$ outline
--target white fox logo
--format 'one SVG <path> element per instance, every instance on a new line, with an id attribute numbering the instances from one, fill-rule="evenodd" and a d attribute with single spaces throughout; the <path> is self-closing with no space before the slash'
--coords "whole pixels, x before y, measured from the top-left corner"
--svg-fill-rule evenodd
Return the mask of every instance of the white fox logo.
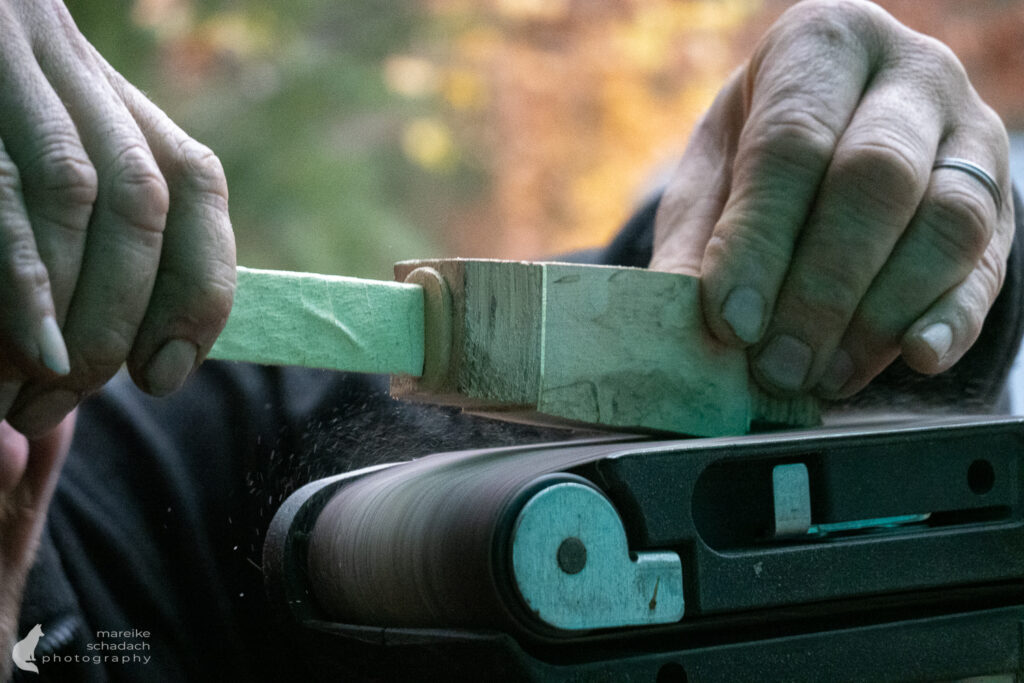
<path id="1" fill-rule="evenodd" d="M 12 658 L 16 666 L 21 670 L 39 673 L 38 667 L 33 662 L 35 662 L 35 649 L 40 638 L 44 635 L 41 624 L 37 624 L 24 639 L 15 644 L 12 651 Z"/>

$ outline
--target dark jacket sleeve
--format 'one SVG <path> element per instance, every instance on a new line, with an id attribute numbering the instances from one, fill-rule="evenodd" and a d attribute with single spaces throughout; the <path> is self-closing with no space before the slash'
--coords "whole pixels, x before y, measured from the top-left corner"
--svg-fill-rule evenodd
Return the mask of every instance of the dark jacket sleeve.
<path id="1" fill-rule="evenodd" d="M 1015 211 L 1015 236 L 1008 262 L 1004 285 L 986 319 L 978 340 L 957 364 L 944 373 L 932 376 L 921 375 L 912 370 L 899 358 L 872 382 L 867 388 L 845 403 L 845 407 L 888 407 L 913 410 L 944 411 L 960 413 L 992 412 L 1003 408 L 1006 380 L 1020 345 L 1024 322 L 1021 311 L 1024 304 L 1024 250 L 1021 245 L 1024 228 L 1024 209 L 1019 192 L 1015 189 L 1013 198 Z M 654 221 L 660 195 L 645 201 L 607 248 L 592 253 L 591 261 L 604 264 L 644 267 L 649 263 L 653 249 Z"/>

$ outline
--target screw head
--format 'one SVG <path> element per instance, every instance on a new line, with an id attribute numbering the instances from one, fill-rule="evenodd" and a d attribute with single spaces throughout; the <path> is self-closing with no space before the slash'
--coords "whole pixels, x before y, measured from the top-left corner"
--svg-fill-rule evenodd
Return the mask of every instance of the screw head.
<path id="1" fill-rule="evenodd" d="M 564 573 L 572 575 L 581 572 L 586 565 L 587 553 L 584 543 L 578 537 L 568 537 L 562 541 L 557 551 L 557 560 L 559 567 Z"/>

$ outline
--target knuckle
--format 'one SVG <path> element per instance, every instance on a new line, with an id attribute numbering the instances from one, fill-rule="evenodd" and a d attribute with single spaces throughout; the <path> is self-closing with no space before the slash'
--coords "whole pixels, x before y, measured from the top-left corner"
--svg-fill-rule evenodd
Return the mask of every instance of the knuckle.
<path id="1" fill-rule="evenodd" d="M 705 259 L 708 263 L 729 265 L 737 263 L 756 262 L 761 269 L 773 272 L 785 272 L 791 257 L 791 251 L 788 245 L 780 242 L 773 234 L 760 230 L 735 228 L 727 230 L 716 230 L 710 239 L 705 250 Z"/>
<path id="2" fill-rule="evenodd" d="M 222 220 L 214 220 L 207 223 L 212 247 L 209 252 L 217 264 L 213 270 L 224 269 L 227 274 L 223 279 L 233 284 L 235 280 L 236 254 L 236 247 L 234 234 L 229 217 L 226 211 L 221 214 Z"/>
<path id="3" fill-rule="evenodd" d="M 898 347 L 899 338 L 906 327 L 905 322 L 885 315 L 880 315 L 875 311 L 858 308 L 855 312 L 848 327 L 845 338 L 856 340 L 857 351 L 865 357 L 871 357 L 876 356 L 884 350 L 895 352 Z"/>
<path id="4" fill-rule="evenodd" d="M 200 312 L 198 318 L 202 327 L 217 327 L 218 332 L 228 316 L 233 304 L 235 285 L 234 270 L 220 269 L 215 273 L 211 273 L 199 283 L 193 304 L 196 310 Z"/>
<path id="5" fill-rule="evenodd" d="M 186 329 L 196 336 L 197 341 L 212 340 L 222 329 L 232 308 L 235 288 L 235 271 L 226 265 L 210 269 L 203 277 L 192 277 L 167 275 L 160 285 L 164 292 L 175 292 L 175 299 L 167 301 L 166 319 L 173 322 L 174 326 Z"/>
<path id="6" fill-rule="evenodd" d="M 994 211 L 994 207 L 990 207 L 991 198 L 986 194 L 954 186 L 934 194 L 929 200 L 931 217 L 930 228 L 934 236 L 936 247 L 954 262 L 968 261 L 973 263 L 984 251 L 991 240 L 994 231 L 993 220 L 989 217 Z"/>
<path id="7" fill-rule="evenodd" d="M 929 62 L 936 74 L 952 84 L 961 85 L 967 85 L 969 81 L 966 71 L 958 57 L 948 45 L 934 38 L 928 37 L 924 40 L 925 52 L 930 58 Z"/>
<path id="8" fill-rule="evenodd" d="M 853 49 L 860 46 L 867 39 L 873 39 L 881 23 L 888 15 L 872 4 L 863 0 L 809 0 L 796 4 L 790 11 L 792 20 L 798 23 L 801 34 L 809 36 L 817 43 L 840 49 Z"/>
<path id="9" fill-rule="evenodd" d="M 8 202 L 13 201 L 21 194 L 22 190 L 21 174 L 18 168 L 10 159 L 6 154 L 0 154 L 0 201 Z"/>
<path id="10" fill-rule="evenodd" d="M 223 167 L 218 157 L 206 146 L 190 138 L 184 138 L 179 144 L 174 157 L 172 175 L 175 183 L 183 183 L 188 190 L 203 197 L 216 204 L 225 206 L 228 198 L 228 187 Z"/>
<path id="11" fill-rule="evenodd" d="M 825 31 L 832 29 L 837 25 L 842 26 L 861 19 L 864 15 L 866 3 L 856 0 L 814 0 L 806 4 L 804 15 L 812 24 L 820 30 Z"/>
<path id="12" fill-rule="evenodd" d="M 1009 153 L 1009 138 L 1005 123 L 996 110 L 978 97 L 975 100 L 975 109 L 970 115 L 972 119 L 982 130 L 987 131 L 990 146 L 1002 153 Z"/>
<path id="13" fill-rule="evenodd" d="M 91 208 L 97 198 L 98 188 L 97 174 L 80 143 L 68 134 L 58 134 L 51 137 L 42 144 L 40 153 L 23 169 L 22 178 L 26 194 L 31 197 L 37 196 L 48 202 L 56 202 L 65 206 Z"/>
<path id="14" fill-rule="evenodd" d="M 49 278 L 47 269 L 40 259 L 33 245 L 25 240 L 18 240 L 17 242 L 9 246 L 4 255 L 3 267 L 6 272 L 6 279 L 16 291 L 24 293 L 34 291 L 49 286 Z"/>
<path id="15" fill-rule="evenodd" d="M 985 300 L 984 311 L 988 309 L 989 304 L 995 300 L 1005 281 L 1007 262 L 991 250 L 987 250 L 983 256 L 979 270 L 979 276 Z"/>
<path id="16" fill-rule="evenodd" d="M 788 308 L 791 319 L 803 321 L 806 327 L 811 328 L 814 337 L 845 329 L 849 323 L 861 299 L 861 289 L 850 267 L 818 265 L 813 269 L 802 270 L 791 274 L 784 297 L 778 306 L 784 309 Z"/>
<path id="17" fill-rule="evenodd" d="M 979 97 L 974 96 L 975 106 L 966 109 L 964 115 L 970 122 L 958 125 L 958 131 L 966 137 L 974 139 L 979 149 L 986 150 L 995 161 L 993 169 L 997 181 L 1001 186 L 1005 185 L 1004 181 L 1009 174 L 1008 164 L 1010 155 L 1010 141 L 1008 132 L 1002 119 L 994 109 L 984 102 Z"/>
<path id="18" fill-rule="evenodd" d="M 936 101 L 961 103 L 965 101 L 971 91 L 969 78 L 965 69 L 956 54 L 947 45 L 933 37 L 907 30 L 903 33 L 907 36 L 904 44 L 905 49 L 902 55 L 905 64 L 917 74 L 922 85 L 929 88 Z"/>
<path id="19" fill-rule="evenodd" d="M 765 113 L 759 126 L 749 128 L 744 145 L 746 153 L 755 158 L 763 159 L 768 166 L 774 168 L 818 169 L 823 167 L 831 157 L 839 136 L 833 124 L 817 113 L 824 106 L 819 101 L 806 101 L 812 98 L 805 92 L 793 92 L 792 98 L 783 96 L 777 105 Z"/>
<path id="20" fill-rule="evenodd" d="M 69 345 L 72 375 L 65 381 L 80 392 L 90 392 L 102 386 L 116 374 L 128 356 L 135 335 L 126 329 L 126 325 L 109 324 L 91 331 L 88 338 Z"/>
<path id="21" fill-rule="evenodd" d="M 879 135 L 872 140 L 853 143 L 833 161 L 832 174 L 836 177 L 837 187 L 854 190 L 859 201 L 869 201 L 880 207 L 891 211 L 906 203 L 906 197 L 919 197 L 928 174 L 907 141 L 896 135 Z"/>
<path id="22" fill-rule="evenodd" d="M 968 287 L 957 302 L 957 306 L 952 311 L 955 335 L 968 345 L 978 336 L 983 325 L 989 306 L 988 292 L 984 291 L 988 288 L 988 283 L 984 280 L 977 282 L 977 287 Z"/>
<path id="23" fill-rule="evenodd" d="M 166 183 L 149 151 L 140 144 L 134 144 L 127 147 L 119 154 L 115 162 L 108 191 L 108 206 L 114 214 L 140 229 L 152 232 L 162 232 L 169 207 L 169 191 Z"/>

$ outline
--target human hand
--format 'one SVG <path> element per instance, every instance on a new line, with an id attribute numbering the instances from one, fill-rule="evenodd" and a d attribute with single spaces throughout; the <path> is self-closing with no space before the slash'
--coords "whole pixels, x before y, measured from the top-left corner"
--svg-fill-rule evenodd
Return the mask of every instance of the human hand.
<path id="1" fill-rule="evenodd" d="M 69 450 L 74 428 L 76 412 L 72 411 L 56 428 L 37 439 L 30 440 L 14 430 L 6 421 L 0 422 L 0 577 L 17 568 L 28 569 L 24 559 L 32 554 L 32 548 L 41 530 L 42 522 L 62 464 Z"/>
<path id="2" fill-rule="evenodd" d="M 227 188 L 222 169 L 212 152 L 187 136 L 168 117 L 111 68 L 78 31 L 60 0 L 0 0 L 0 111 L 0 293 L 0 415 L 25 434 L 38 435 L 50 430 L 87 394 L 104 384 L 126 362 L 138 386 L 157 395 L 175 390 L 204 356 L 225 322 L 233 296 L 235 255 L 227 208 Z"/>
<path id="3" fill-rule="evenodd" d="M 947 370 L 971 347 L 1002 284 L 1014 228 L 1006 132 L 997 115 L 978 98 L 957 58 L 943 44 L 904 27 L 876 5 L 858 0 L 808 0 L 789 9 L 761 40 L 749 62 L 733 75 L 697 128 L 659 208 L 652 268 L 701 275 L 703 313 L 714 336 L 725 344 L 749 348 L 753 376 L 769 391 L 782 394 L 809 391 L 829 399 L 855 394 L 899 355 L 916 371 L 931 374 Z M 959 169 L 934 168 L 938 159 L 966 158 L 993 175 L 996 187 L 989 189 L 981 177 Z"/>
<path id="4" fill-rule="evenodd" d="M 49 505 L 61 467 L 70 447 L 76 415 L 72 412 L 57 427 L 38 440 L 29 441 L 5 422 L 0 422 L 0 652 L 8 653 L 15 639 L 25 580 L 32 564 Z M 8 680 L 11 658 L 3 655 L 0 659 L 0 681 Z"/>

